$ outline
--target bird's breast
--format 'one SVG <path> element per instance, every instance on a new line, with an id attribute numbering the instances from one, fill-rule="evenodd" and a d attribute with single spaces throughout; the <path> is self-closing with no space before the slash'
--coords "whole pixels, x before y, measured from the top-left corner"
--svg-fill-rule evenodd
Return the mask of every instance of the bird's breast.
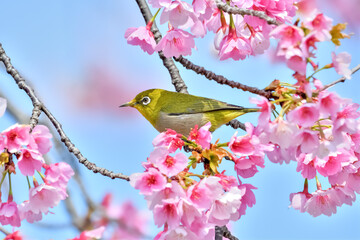
<path id="1" fill-rule="evenodd" d="M 185 114 L 174 114 L 160 113 L 159 116 L 158 120 L 155 124 L 155 128 L 160 132 L 167 131 L 165 130 L 169 128 L 174 130 L 179 133 L 187 136 L 191 130 L 196 124 L 200 127 L 205 124 L 207 122 L 205 118 L 203 113 Z"/>

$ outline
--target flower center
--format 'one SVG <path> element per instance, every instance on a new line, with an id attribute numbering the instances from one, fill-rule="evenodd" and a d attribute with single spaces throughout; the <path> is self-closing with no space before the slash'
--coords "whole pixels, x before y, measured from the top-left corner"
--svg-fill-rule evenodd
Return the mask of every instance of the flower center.
<path id="1" fill-rule="evenodd" d="M 175 162 L 173 157 L 169 156 L 167 156 L 164 163 L 168 168 L 173 166 Z"/>

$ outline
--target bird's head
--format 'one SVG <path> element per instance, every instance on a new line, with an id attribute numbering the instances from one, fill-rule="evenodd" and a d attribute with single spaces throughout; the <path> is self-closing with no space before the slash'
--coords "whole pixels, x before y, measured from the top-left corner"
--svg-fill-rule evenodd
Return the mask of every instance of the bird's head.
<path id="1" fill-rule="evenodd" d="M 157 119 L 158 115 L 160 109 L 158 104 L 161 96 L 161 93 L 165 90 L 159 89 L 152 89 L 141 92 L 132 100 L 124 104 L 120 105 L 120 107 L 132 107 L 137 109 L 148 121 L 154 125 Z"/>

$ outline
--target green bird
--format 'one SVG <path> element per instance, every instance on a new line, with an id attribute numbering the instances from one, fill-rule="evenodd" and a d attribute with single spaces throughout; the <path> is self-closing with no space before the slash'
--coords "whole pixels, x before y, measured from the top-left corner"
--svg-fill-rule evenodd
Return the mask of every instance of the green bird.
<path id="1" fill-rule="evenodd" d="M 240 106 L 229 104 L 213 99 L 175 92 L 173 92 L 161 89 L 150 89 L 140 93 L 131 101 L 120 106 L 121 107 L 126 107 L 128 106 L 136 108 L 159 132 L 162 132 L 169 128 L 174 130 L 179 133 L 187 136 L 196 124 L 200 127 L 211 121 L 211 126 L 210 131 L 212 132 L 224 124 L 239 116 L 249 112 L 258 112 L 260 109 L 252 108 L 245 108 Z"/>

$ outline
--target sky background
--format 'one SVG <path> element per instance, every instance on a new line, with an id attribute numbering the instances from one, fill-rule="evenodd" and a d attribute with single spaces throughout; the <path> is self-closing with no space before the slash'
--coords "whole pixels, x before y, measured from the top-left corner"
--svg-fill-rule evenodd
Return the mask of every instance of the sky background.
<path id="1" fill-rule="evenodd" d="M 148 55 L 139 48 L 127 44 L 124 35 L 126 28 L 145 25 L 135 1 L 113 1 L 77 0 L 47 1 L 43 0 L 27 1 L 1 1 L 0 41 L 14 65 L 31 84 L 44 103 L 61 123 L 67 134 L 88 160 L 108 169 L 128 175 L 143 171 L 141 164 L 152 150 L 152 140 L 158 133 L 135 109 L 118 109 L 119 105 L 132 99 L 138 93 L 149 88 L 159 88 L 174 90 L 168 73 L 157 54 Z M 267 160 L 264 167 L 252 178 L 243 181 L 259 188 L 255 192 L 257 203 L 237 222 L 232 225 L 232 233 L 242 240 L 270 239 L 359 239 L 358 232 L 360 225 L 360 201 L 358 200 L 351 206 L 343 205 L 332 217 L 322 216 L 316 218 L 289 208 L 289 193 L 302 191 L 303 179 L 296 171 L 296 162 L 286 165 L 273 164 Z M 273 64 L 268 54 L 248 58 L 243 61 L 219 61 L 212 49 L 213 37 L 211 32 L 205 38 L 196 40 L 197 48 L 189 58 L 193 62 L 235 81 L 262 89 L 275 79 L 293 83 L 292 72 L 281 63 Z M 330 63 L 332 50 L 337 53 L 346 51 L 353 55 L 351 68 L 360 63 L 359 20 L 355 15 L 360 11 L 360 2 L 349 0 L 342 1 L 344 5 L 336 5 L 336 0 L 319 3 L 327 15 L 333 18 L 335 23 L 349 21 L 349 29 L 345 32 L 354 34 L 351 39 L 342 41 L 343 45 L 337 48 L 331 43 L 320 43 L 317 56 L 320 66 Z M 82 177 L 91 196 L 95 202 L 100 202 L 105 193 L 111 192 L 118 203 L 130 200 L 141 210 L 146 210 L 146 201 L 126 181 L 110 179 L 89 171 L 83 166 L 79 166 Z M 217 99 L 234 104 L 252 107 L 248 100 L 253 95 L 225 86 L 219 85 L 178 65 L 182 77 L 185 81 L 191 94 Z M 65 211 L 64 204 L 60 204 L 38 224 L 22 224 L 21 231 L 30 239 L 52 239 L 56 240 L 72 238 L 79 234 L 74 228 L 68 227 L 69 217 Z M 32 109 L 31 102 L 25 93 L 19 89 L 1 65 L 0 70 L 0 92 L 14 105 L 26 114 L 31 114 Z M 360 103 L 359 89 L 360 73 L 356 73 L 351 80 L 331 88 L 345 98 L 351 98 L 355 102 Z M 231 128 L 224 126 L 214 133 L 213 140 L 228 141 L 235 131 Z M 77 187 L 71 187 L 70 191 L 75 199 L 76 207 L 82 215 L 86 213 L 86 207 Z M 18 178 L 14 184 L 15 200 L 26 196 L 26 180 Z M 326 84 L 340 78 L 333 69 L 316 75 Z M 7 114 L 0 121 L 1 131 L 16 122 Z M 256 125 L 257 114 L 239 118 L 243 122 L 249 121 Z M 149 235 L 154 236 L 159 230 L 149 221 Z M 230 164 L 225 167 L 228 174 L 235 174 Z M 312 191 L 315 184 L 313 179 L 310 183 Z M 167 26 L 160 26 L 164 34 Z M 349 10 L 343 10 L 347 6 L 354 6 Z M 46 223 L 56 227 L 51 228 Z"/>

